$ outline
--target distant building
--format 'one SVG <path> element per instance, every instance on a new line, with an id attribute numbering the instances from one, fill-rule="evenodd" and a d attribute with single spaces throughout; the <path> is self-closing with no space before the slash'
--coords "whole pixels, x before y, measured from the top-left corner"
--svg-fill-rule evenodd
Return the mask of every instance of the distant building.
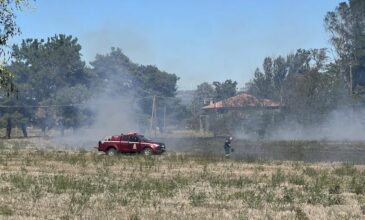
<path id="1" fill-rule="evenodd" d="M 264 136 L 267 125 L 274 121 L 275 113 L 279 113 L 282 105 L 280 103 L 269 99 L 261 99 L 247 93 L 241 93 L 237 95 L 223 100 L 215 102 L 211 101 L 210 104 L 202 108 L 204 112 L 200 117 L 200 129 L 202 132 L 211 131 L 216 135 L 226 134 L 233 127 L 256 133 L 260 136 Z M 231 118 L 227 117 L 229 114 Z"/>

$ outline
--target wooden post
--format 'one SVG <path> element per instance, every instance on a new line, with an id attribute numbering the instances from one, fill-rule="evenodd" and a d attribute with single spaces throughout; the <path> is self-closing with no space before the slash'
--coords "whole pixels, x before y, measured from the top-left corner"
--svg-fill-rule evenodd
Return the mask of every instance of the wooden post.
<path id="1" fill-rule="evenodd" d="M 164 116 L 163 121 L 163 132 L 165 132 L 166 122 L 166 104 L 164 107 L 164 114 L 163 118 Z"/>
<path id="2" fill-rule="evenodd" d="M 353 93 L 353 77 L 352 70 L 352 66 L 350 63 L 350 94 L 352 97 Z"/>
<path id="3" fill-rule="evenodd" d="M 202 115 L 199 115 L 199 129 L 200 133 L 203 133 L 204 132 L 203 127 Z"/>
<path id="4" fill-rule="evenodd" d="M 152 135 L 152 132 L 154 128 L 155 130 L 154 126 L 156 115 L 156 96 L 153 96 L 152 103 L 151 121 L 150 122 L 150 135 Z"/>

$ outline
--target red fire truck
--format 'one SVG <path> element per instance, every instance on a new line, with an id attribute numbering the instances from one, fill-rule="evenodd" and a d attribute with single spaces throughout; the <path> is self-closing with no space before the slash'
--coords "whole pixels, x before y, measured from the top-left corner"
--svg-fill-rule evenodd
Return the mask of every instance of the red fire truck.
<path id="1" fill-rule="evenodd" d="M 104 152 L 110 156 L 116 155 L 118 153 L 142 153 L 145 155 L 160 154 L 166 151 L 165 144 L 153 141 L 147 138 L 140 134 L 133 132 L 129 132 L 131 133 L 125 134 L 108 136 L 99 141 L 98 146 L 98 150 Z"/>

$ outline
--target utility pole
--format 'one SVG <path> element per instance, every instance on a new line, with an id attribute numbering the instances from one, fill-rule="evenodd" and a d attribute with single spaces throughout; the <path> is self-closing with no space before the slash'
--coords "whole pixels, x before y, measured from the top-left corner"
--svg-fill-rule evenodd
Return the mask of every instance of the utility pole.
<path id="1" fill-rule="evenodd" d="M 202 117 L 204 115 L 199 115 L 199 129 L 200 133 L 203 133 L 204 132 L 203 128 L 203 124 Z"/>
<path id="2" fill-rule="evenodd" d="M 152 110 L 151 114 L 150 129 L 150 134 L 152 135 L 153 128 L 155 130 L 156 113 L 156 97 L 154 94 L 152 101 Z M 155 135 L 156 137 L 156 133 L 155 131 Z"/>
<path id="3" fill-rule="evenodd" d="M 165 132 L 166 122 L 166 104 L 164 107 L 163 121 L 163 132 Z"/>
<path id="4" fill-rule="evenodd" d="M 350 88 L 350 94 L 352 97 L 353 93 L 353 76 L 352 69 L 352 65 L 350 62 L 350 86 L 349 84 Z"/>
<path id="5" fill-rule="evenodd" d="M 196 115 L 196 102 L 194 99 L 193 104 L 193 114 L 195 118 Z"/>

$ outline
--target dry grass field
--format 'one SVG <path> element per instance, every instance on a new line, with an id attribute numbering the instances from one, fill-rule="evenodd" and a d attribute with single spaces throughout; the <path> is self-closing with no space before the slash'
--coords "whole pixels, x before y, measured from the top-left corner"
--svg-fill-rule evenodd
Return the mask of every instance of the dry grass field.
<path id="1" fill-rule="evenodd" d="M 109 157 L 95 151 L 77 150 L 58 150 L 49 148 L 46 141 L 40 149 L 33 141 L 25 140 L 0 141 L 0 219 L 176 219 L 365 219 L 365 166 L 335 163 L 314 163 L 227 159 L 217 156 L 204 156 L 174 153 L 157 156 L 146 157 L 138 155 L 122 155 L 115 157 Z"/>

